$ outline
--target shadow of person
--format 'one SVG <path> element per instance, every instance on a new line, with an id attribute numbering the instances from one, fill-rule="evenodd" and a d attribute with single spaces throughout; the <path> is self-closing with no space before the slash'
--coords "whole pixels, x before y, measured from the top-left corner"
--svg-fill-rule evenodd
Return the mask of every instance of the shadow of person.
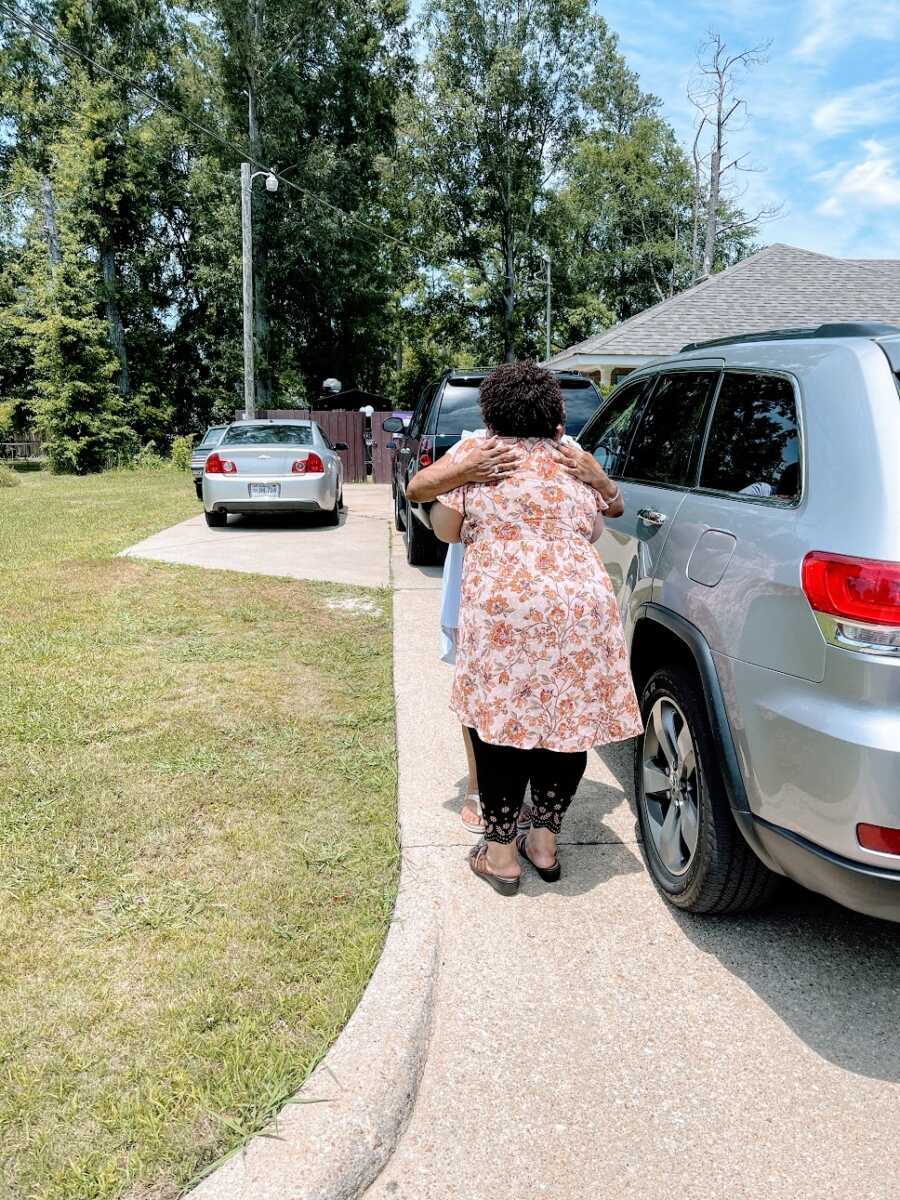
<path id="1" fill-rule="evenodd" d="M 576 845 L 560 843 L 560 856 L 562 876 L 558 882 L 551 884 L 546 883 L 524 862 L 520 893 L 525 896 L 545 895 L 551 888 L 554 895 L 572 897 L 584 895 L 602 886 L 618 876 L 639 873 L 644 868 L 636 848 L 617 841 L 611 841 L 601 844 Z"/>

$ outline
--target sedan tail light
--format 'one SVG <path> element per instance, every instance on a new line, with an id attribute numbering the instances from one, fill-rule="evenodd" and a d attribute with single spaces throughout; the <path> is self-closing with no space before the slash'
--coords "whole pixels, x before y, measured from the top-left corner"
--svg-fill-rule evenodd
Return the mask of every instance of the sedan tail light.
<path id="1" fill-rule="evenodd" d="M 302 474 L 319 473 L 324 473 L 324 464 L 320 456 L 314 452 L 309 452 L 305 458 L 296 460 L 292 465 L 292 473 Z"/>
<path id="2" fill-rule="evenodd" d="M 209 474 L 230 474 L 238 472 L 236 465 L 233 461 L 226 459 L 222 459 L 218 453 L 213 452 L 206 458 L 205 471 Z"/>
<path id="3" fill-rule="evenodd" d="M 802 567 L 803 589 L 828 639 L 844 648 L 884 654 L 900 654 L 900 563 L 815 551 L 807 554 Z"/>

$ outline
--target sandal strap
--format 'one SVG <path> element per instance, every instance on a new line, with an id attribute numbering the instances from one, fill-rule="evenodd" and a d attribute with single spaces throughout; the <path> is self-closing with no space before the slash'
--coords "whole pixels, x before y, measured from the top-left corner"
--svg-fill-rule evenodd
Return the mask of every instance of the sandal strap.
<path id="1" fill-rule="evenodd" d="M 479 874 L 488 875 L 503 882 L 510 883 L 517 882 L 520 876 L 507 877 L 499 875 L 488 869 L 486 859 L 488 846 L 488 842 L 482 841 L 475 846 L 468 854 L 473 863 L 476 870 Z"/>

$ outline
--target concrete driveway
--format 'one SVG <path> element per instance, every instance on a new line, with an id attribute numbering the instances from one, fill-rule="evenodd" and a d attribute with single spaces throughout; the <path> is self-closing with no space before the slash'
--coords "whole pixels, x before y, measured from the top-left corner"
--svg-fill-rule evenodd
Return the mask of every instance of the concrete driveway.
<path id="1" fill-rule="evenodd" d="M 501 898 L 469 874 L 464 856 L 472 841 L 457 821 L 464 785 L 464 757 L 458 729 L 447 709 L 451 670 L 436 659 L 440 571 L 409 568 L 399 537 L 391 535 L 389 489 L 347 488 L 348 516 L 340 530 L 236 521 L 225 531 L 207 530 L 200 516 L 148 540 L 126 553 L 203 566 L 393 586 L 400 814 L 407 904 L 441 912 L 440 959 L 427 1052 L 408 1124 L 366 1200 L 673 1200 L 818 1200 L 851 1196 L 887 1200 L 899 1192 L 893 1151 L 900 1115 L 900 928 L 855 915 L 810 894 L 790 889 L 770 912 L 740 917 L 694 918 L 678 914 L 659 897 L 643 867 L 632 808 L 630 746 L 593 753 L 561 845 L 564 881 L 549 887 L 529 873 L 517 898 Z M 256 1139 L 265 1186 L 247 1183 L 240 1157 L 226 1183 L 208 1179 L 203 1197 L 302 1197 L 314 1161 L 271 1137 Z M 356 1067 L 338 1079 L 341 1104 L 296 1106 L 285 1122 L 332 1116 L 335 1130 L 366 1101 L 367 1071 Z M 312 1144 L 316 1164 L 327 1154 L 328 1138 Z M 389 984 L 383 982 L 380 1003 L 394 1004 Z M 365 1043 L 380 1065 L 383 1045 Z M 315 1196 L 359 1195 L 339 1188 Z"/>
<path id="2" fill-rule="evenodd" d="M 393 510 L 389 485 L 347 484 L 344 489 L 345 508 L 340 527 L 324 527 L 317 518 L 301 514 L 278 516 L 230 516 L 226 528 L 208 529 L 199 502 L 197 515 L 122 551 L 124 555 L 172 563 L 374 587 L 387 587 L 390 582 L 390 522 Z"/>
<path id="3" fill-rule="evenodd" d="M 444 914 L 439 985 L 428 1056 L 409 1125 L 381 1176 L 366 1193 L 367 1200 L 595 1200 L 599 1197 L 667 1200 L 682 1194 L 708 1200 L 812 1200 L 824 1197 L 895 1198 L 899 1188 L 891 1154 L 900 1116 L 900 928 L 852 914 L 808 893 L 790 890 L 769 913 L 729 918 L 695 918 L 678 914 L 661 899 L 643 868 L 632 809 L 630 745 L 593 753 L 560 850 L 565 879 L 553 888 L 529 873 L 517 898 L 501 898 L 470 875 L 463 856 L 472 842 L 455 817 L 463 791 L 465 757 L 447 706 L 451 670 L 437 661 L 438 581 L 396 557 L 394 566 L 400 805 L 405 853 L 418 893 L 437 895 Z"/>

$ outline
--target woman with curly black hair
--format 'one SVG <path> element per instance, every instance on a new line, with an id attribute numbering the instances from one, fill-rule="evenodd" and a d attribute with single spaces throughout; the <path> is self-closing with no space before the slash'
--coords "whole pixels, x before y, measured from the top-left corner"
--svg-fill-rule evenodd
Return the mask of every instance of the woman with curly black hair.
<path id="1" fill-rule="evenodd" d="M 452 707 L 470 733 L 475 754 L 484 821 L 484 839 L 469 855 L 471 870 L 504 895 L 517 892 L 521 870 L 516 851 L 549 883 L 561 877 L 556 848 L 561 822 L 584 773 L 589 747 L 635 736 L 641 727 L 617 606 L 607 574 L 591 545 L 602 528 L 602 514 L 622 512 L 620 492 L 590 455 L 560 443 L 565 417 L 563 398 L 555 376 L 527 361 L 497 368 L 481 385 L 481 406 L 488 433 L 516 453 L 515 470 L 500 471 L 495 481 L 467 483 L 441 496 L 430 512 L 435 531 L 444 541 L 466 543 Z M 531 786 L 532 829 L 516 838 L 516 822 L 529 782 Z M 450 450 L 447 471 L 470 450 L 471 439 Z"/>

